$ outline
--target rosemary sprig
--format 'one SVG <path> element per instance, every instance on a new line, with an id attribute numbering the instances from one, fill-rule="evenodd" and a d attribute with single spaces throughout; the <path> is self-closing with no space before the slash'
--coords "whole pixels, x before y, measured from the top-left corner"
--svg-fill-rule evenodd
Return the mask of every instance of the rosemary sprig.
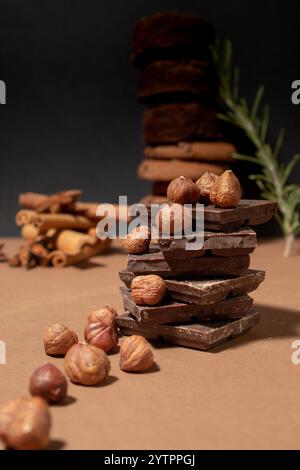
<path id="1" fill-rule="evenodd" d="M 298 208 L 300 201 L 300 186 L 295 184 L 288 184 L 289 177 L 300 156 L 299 154 L 294 155 L 287 164 L 279 161 L 279 157 L 284 138 L 284 129 L 280 130 L 274 146 L 267 142 L 270 109 L 268 105 L 264 106 L 262 112 L 258 115 L 265 87 L 259 86 L 253 103 L 250 107 L 245 98 L 239 96 L 239 69 L 232 66 L 232 45 L 230 40 L 226 40 L 222 43 L 218 40 L 212 50 L 214 60 L 219 76 L 219 89 L 220 97 L 227 109 L 226 114 L 219 114 L 220 118 L 242 129 L 256 149 L 254 155 L 234 154 L 237 159 L 249 161 L 260 165 L 261 173 L 249 175 L 250 179 L 255 181 L 261 192 L 261 196 L 268 200 L 276 200 L 278 204 L 278 211 L 276 218 L 285 239 L 284 256 L 289 256 L 295 236 L 300 233 L 300 224 Z"/>

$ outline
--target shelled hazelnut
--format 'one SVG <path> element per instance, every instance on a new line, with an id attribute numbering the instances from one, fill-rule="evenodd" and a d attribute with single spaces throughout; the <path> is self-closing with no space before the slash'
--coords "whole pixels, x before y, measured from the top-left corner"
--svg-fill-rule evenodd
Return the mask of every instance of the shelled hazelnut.
<path id="1" fill-rule="evenodd" d="M 57 323 L 50 326 L 45 332 L 43 340 L 46 354 L 56 356 L 64 356 L 71 346 L 78 342 L 78 338 L 75 332 L 62 324 Z"/>
<path id="2" fill-rule="evenodd" d="M 131 283 L 131 288 L 132 296 L 137 305 L 156 305 L 160 303 L 164 297 L 167 291 L 166 284 L 164 280 L 160 276 L 156 275 L 142 275 L 134 278 Z"/>
<path id="3" fill-rule="evenodd" d="M 173 204 L 164 204 L 158 212 L 156 216 L 156 227 L 160 235 L 163 236 L 182 235 L 180 234 L 187 233 L 192 227 L 192 211 L 188 208 L 180 204 L 175 203 Z"/>
<path id="4" fill-rule="evenodd" d="M 150 229 L 146 226 L 137 227 L 127 234 L 123 241 L 123 246 L 127 253 L 132 254 L 142 254 L 148 252 L 151 239 L 151 233 Z"/>
<path id="5" fill-rule="evenodd" d="M 30 379 L 30 383 L 29 387 L 31 395 L 35 396 L 39 396 L 51 403 L 58 402 L 62 400 L 66 397 L 67 391 L 68 386 L 66 378 L 62 372 L 53 364 L 48 363 L 39 367 L 32 375 Z"/>
<path id="6" fill-rule="evenodd" d="M 169 202 L 177 203 L 182 204 L 195 204 L 199 202 L 200 196 L 200 190 L 198 186 L 190 179 L 183 176 L 181 176 L 171 181 L 167 189 L 167 197 Z"/>
<path id="7" fill-rule="evenodd" d="M 110 307 L 106 306 L 99 309 L 89 312 L 88 317 L 88 322 L 85 328 L 84 332 L 84 336 L 87 342 L 92 345 L 96 346 L 102 349 L 106 352 L 110 351 L 116 347 L 118 343 L 117 329 L 116 320 L 117 312 Z"/>
<path id="8" fill-rule="evenodd" d="M 110 370 L 110 362 L 105 352 L 100 348 L 80 342 L 80 343 L 73 345 L 66 354 L 64 366 L 66 374 L 73 383 L 90 386 L 91 385 L 96 385 L 102 383 L 106 378 Z"/>
<path id="9" fill-rule="evenodd" d="M 211 187 L 209 196 L 210 202 L 211 204 L 216 205 L 216 198 L 218 189 L 219 181 L 219 176 L 218 176 L 214 183 L 213 183 Z"/>
<path id="10" fill-rule="evenodd" d="M 141 372 L 151 368 L 154 362 L 153 355 L 149 342 L 143 337 L 138 335 L 134 335 L 128 337 L 122 342 L 120 350 L 120 368 L 125 371 L 137 372 Z"/>
<path id="11" fill-rule="evenodd" d="M 211 188 L 218 178 L 219 177 L 215 174 L 207 171 L 196 181 L 196 183 L 200 190 L 200 201 L 205 203 L 208 204 L 210 203 L 210 198 Z"/>
<path id="12" fill-rule="evenodd" d="M 49 410 L 47 402 L 41 397 L 21 397 L 7 402 L 0 410 L 0 437 L 5 445 L 9 448 L 20 450 L 39 450 L 47 448 L 49 443 L 49 437 L 51 422 Z"/>
<path id="13" fill-rule="evenodd" d="M 238 179 L 232 171 L 233 170 L 226 170 L 223 174 L 219 176 L 215 183 L 213 185 L 211 189 L 210 198 L 212 203 L 218 207 L 223 208 L 231 208 L 235 207 L 239 204 L 241 197 L 241 187 Z"/>

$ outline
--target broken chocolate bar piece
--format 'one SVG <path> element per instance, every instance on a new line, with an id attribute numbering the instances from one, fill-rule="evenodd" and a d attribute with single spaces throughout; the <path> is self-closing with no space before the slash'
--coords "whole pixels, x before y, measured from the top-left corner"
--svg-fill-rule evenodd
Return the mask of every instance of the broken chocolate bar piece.
<path id="1" fill-rule="evenodd" d="M 177 323 L 191 321 L 199 321 L 233 319 L 243 318 L 251 309 L 253 305 L 253 299 L 247 295 L 226 298 L 226 299 L 216 303 L 208 305 L 186 304 L 168 299 L 162 304 L 154 306 L 140 306 L 135 303 L 129 289 L 122 287 L 121 291 L 123 298 L 124 309 L 132 315 L 137 321 L 142 322 L 171 323 Z"/>
<path id="2" fill-rule="evenodd" d="M 165 258 L 184 259 L 197 257 L 209 252 L 210 253 L 217 256 L 236 256 L 245 255 L 253 252 L 257 245 L 256 234 L 252 229 L 245 227 L 247 228 L 239 229 L 229 233 L 215 232 L 204 231 L 204 240 L 203 247 L 198 250 L 193 250 L 189 248 L 193 245 L 188 244 L 195 239 L 186 239 L 185 237 L 178 239 L 173 238 L 167 239 L 163 239 L 157 240 Z"/>
<path id="3" fill-rule="evenodd" d="M 176 101 L 176 97 L 186 97 L 190 99 L 194 97 L 198 98 L 217 95 L 217 83 L 218 83 L 216 71 L 211 63 L 197 60 L 171 60 L 155 61 L 141 68 L 139 72 L 138 97 L 141 102 L 150 103 L 157 100 L 161 103 L 173 96 L 173 101 Z"/>
<path id="4" fill-rule="evenodd" d="M 124 314 L 117 317 L 117 323 L 123 335 L 132 335 L 134 334 L 141 335 L 151 340 L 163 340 L 170 343 L 190 348 L 204 350 L 208 350 L 222 343 L 231 338 L 236 337 L 246 332 L 258 323 L 260 315 L 256 312 L 252 311 L 242 318 L 230 321 L 191 323 L 164 325 L 156 323 L 142 323 L 137 321 L 130 315 Z"/>
<path id="5" fill-rule="evenodd" d="M 188 277 L 193 276 L 199 277 L 218 276 L 237 276 L 249 269 L 250 259 L 249 255 L 227 257 L 219 256 L 214 256 L 209 254 L 191 258 L 183 259 L 165 258 L 163 254 L 160 250 L 153 248 L 149 253 L 137 255 L 131 254 L 128 255 L 128 270 L 137 275 L 150 274 L 156 274 L 164 278 Z"/>
<path id="6" fill-rule="evenodd" d="M 256 290 L 265 277 L 265 272 L 260 270 L 253 270 L 249 269 L 243 274 L 235 278 L 215 279 L 205 279 L 183 280 L 167 279 L 165 280 L 169 296 L 173 299 L 178 300 L 182 302 L 206 305 L 221 301 L 230 296 L 240 296 L 253 291 Z M 121 281 L 130 289 L 131 282 L 135 275 L 128 270 L 124 270 L 119 273 Z"/>
<path id="7" fill-rule="evenodd" d="M 215 34 L 212 26 L 199 16 L 195 16 L 187 13 L 169 12 L 159 12 L 149 16 L 141 18 L 135 25 L 133 39 L 133 51 L 131 57 L 132 61 L 137 65 L 157 59 L 195 58 L 208 59 L 211 55 L 209 46 L 214 42 Z"/>
<path id="8" fill-rule="evenodd" d="M 204 207 L 204 229 L 207 231 L 233 231 L 240 227 L 259 225 L 268 222 L 276 212 L 277 208 L 277 203 L 272 201 L 262 200 L 253 200 L 241 199 L 241 200 L 237 207 L 225 209 L 210 205 Z M 158 207 L 153 208 L 154 216 L 159 209 L 159 205 L 167 203 L 165 196 L 153 196 L 145 198 L 140 203 L 146 204 L 150 215 L 151 211 L 151 204 L 157 205 Z M 196 218 L 196 210 L 194 207 L 193 212 L 193 217 Z"/>
<path id="9" fill-rule="evenodd" d="M 211 205 L 204 208 L 204 212 L 205 230 L 211 230 L 226 231 L 235 229 L 239 227 L 257 225 L 265 223 L 269 221 L 275 213 L 277 209 L 277 203 L 275 202 L 264 200 L 252 200 L 242 199 L 236 208 L 229 209 L 219 208 Z M 196 215 L 195 210 L 194 211 L 194 215 Z"/>

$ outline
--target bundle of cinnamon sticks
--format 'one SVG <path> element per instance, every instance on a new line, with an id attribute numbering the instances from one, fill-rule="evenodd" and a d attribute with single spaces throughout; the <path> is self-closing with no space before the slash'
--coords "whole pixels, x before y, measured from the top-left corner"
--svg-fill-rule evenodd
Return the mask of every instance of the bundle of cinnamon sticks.
<path id="1" fill-rule="evenodd" d="M 99 218 L 96 214 L 98 203 L 88 203 L 79 201 L 82 192 L 78 190 L 68 190 L 49 195 L 31 192 L 20 194 L 19 199 L 20 210 L 16 213 L 16 224 L 21 227 L 21 234 L 24 241 L 17 254 L 10 259 L 10 266 L 23 266 L 28 269 L 40 265 L 60 268 L 86 260 L 103 252 L 109 247 L 111 240 L 107 239 L 102 240 L 97 237 L 96 228 Z"/>

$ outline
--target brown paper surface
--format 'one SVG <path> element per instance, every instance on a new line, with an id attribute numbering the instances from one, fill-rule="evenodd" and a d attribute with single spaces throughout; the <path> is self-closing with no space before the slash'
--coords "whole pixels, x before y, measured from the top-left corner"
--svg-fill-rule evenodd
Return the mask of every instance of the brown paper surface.
<path id="1" fill-rule="evenodd" d="M 155 359 L 160 371 L 143 374 L 129 374 L 119 370 L 118 355 L 111 355 L 111 376 L 103 386 L 89 388 L 69 384 L 69 394 L 75 401 L 66 406 L 51 407 L 53 422 L 52 433 L 52 448 L 79 449 L 256 449 L 299 449 L 300 414 L 300 365 L 294 365 L 291 360 L 293 340 L 300 340 L 300 256 L 282 259 L 282 241 L 259 243 L 258 249 L 253 253 L 251 268 L 267 270 L 266 280 L 254 294 L 256 308 L 263 315 L 260 324 L 247 335 L 233 340 L 207 353 L 168 345 L 154 348 Z M 7 344 L 7 365 L 0 365 L 0 404 L 7 400 L 27 393 L 29 377 L 35 368 L 48 361 L 63 368 L 63 360 L 47 357 L 43 352 L 42 337 L 44 327 L 55 322 L 62 322 L 75 329 L 81 338 L 88 310 L 109 303 L 122 312 L 122 301 L 119 289 L 118 271 L 126 267 L 126 255 L 119 253 L 116 245 L 110 253 L 93 259 L 80 266 L 71 266 L 61 270 L 38 268 L 26 271 L 1 264 L 1 314 L 0 337 Z M 20 240 L 5 241 L 6 254 L 12 255 L 20 244 Z"/>

